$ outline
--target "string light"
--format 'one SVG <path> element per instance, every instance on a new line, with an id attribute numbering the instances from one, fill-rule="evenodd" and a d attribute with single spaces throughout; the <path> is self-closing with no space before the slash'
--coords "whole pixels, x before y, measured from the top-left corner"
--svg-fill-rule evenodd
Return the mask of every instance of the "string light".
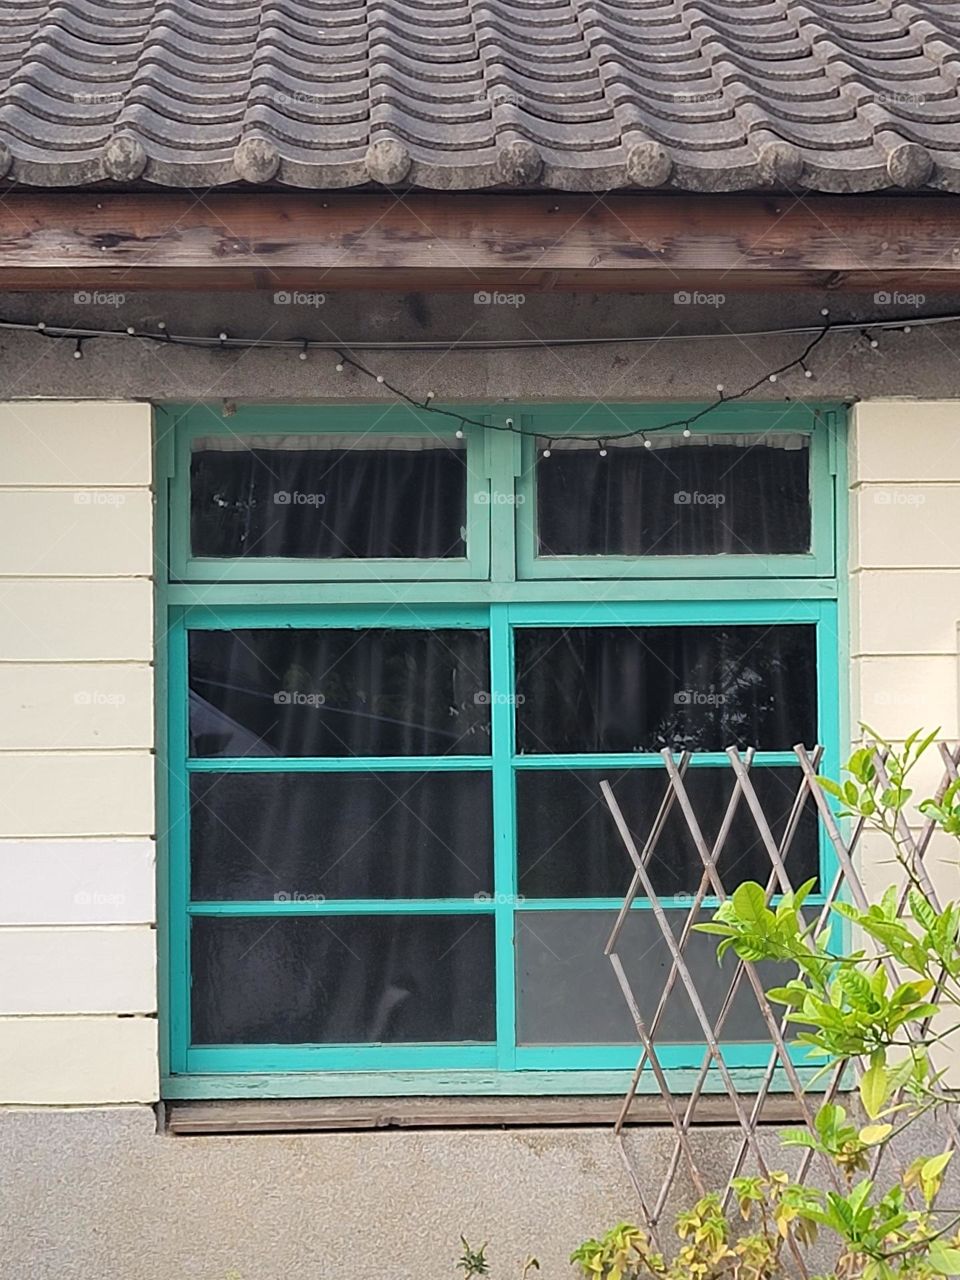
<path id="1" fill-rule="evenodd" d="M 693 435 L 689 427 L 685 425 L 682 433 L 683 437 L 689 439 Z"/>
<path id="2" fill-rule="evenodd" d="M 553 441 L 551 438 L 543 449 L 542 452 L 542 458 L 550 458 L 552 453 L 552 447 Z"/>
<path id="3" fill-rule="evenodd" d="M 606 458 L 608 452 L 602 440 L 598 441 L 599 447 L 598 452 L 600 458 Z"/>
<path id="4" fill-rule="evenodd" d="M 346 352 L 342 344 L 333 341 L 301 339 L 252 339 L 229 336 L 225 329 L 215 336 L 171 334 L 163 321 L 157 322 L 156 332 L 138 331 L 131 325 L 121 329 L 85 329 L 75 326 L 0 319 L 0 330 L 31 332 L 49 338 L 74 340 L 74 358 L 83 359 L 82 343 L 90 340 L 132 338 L 201 349 L 217 347 L 242 351 L 257 349 L 296 350 L 301 361 L 307 359 L 311 350 L 331 352 L 336 356 L 335 371 L 342 374 L 347 366 L 374 381 L 417 410 L 456 419 L 458 438 L 466 425 L 530 436 L 536 433 L 517 426 L 510 417 L 504 423 L 469 418 L 434 404 L 436 393 L 431 391 L 421 403 Z M 640 438 L 645 448 L 654 447 L 648 433 L 681 430 L 684 438 L 690 438 L 690 427 L 724 404 L 745 398 L 766 383 L 777 383 L 782 375 L 797 368 L 807 379 L 814 377 L 806 362 L 812 352 L 831 331 L 864 333 L 874 350 L 880 345 L 875 337 L 867 335 L 862 322 L 831 322 L 829 308 L 820 308 L 821 325 L 741 332 L 543 339 L 467 340 L 458 344 L 459 349 L 486 350 L 622 344 L 704 341 L 769 336 L 812 335 L 803 350 L 795 357 L 734 393 L 727 394 L 723 383 L 716 384 L 717 398 L 686 420 L 667 421 L 653 427 L 629 429 L 605 439 Z M 911 332 L 916 327 L 960 322 L 960 312 L 911 318 L 907 324 L 902 316 L 869 321 L 872 329 Z M 447 344 L 432 339 L 426 342 L 371 342 L 358 344 L 357 350 L 442 350 Z M 595 436 L 569 435 L 564 438 L 582 442 L 598 443 Z M 542 451 L 542 457 L 551 456 L 552 440 Z"/>

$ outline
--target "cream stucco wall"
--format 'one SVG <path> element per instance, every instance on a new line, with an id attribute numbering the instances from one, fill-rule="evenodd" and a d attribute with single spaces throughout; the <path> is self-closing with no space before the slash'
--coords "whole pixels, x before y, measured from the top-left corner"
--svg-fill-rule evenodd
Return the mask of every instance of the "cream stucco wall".
<path id="1" fill-rule="evenodd" d="M 0 810 L 0 1101 L 27 1104 L 150 1102 L 158 1096 L 153 768 L 151 410 L 146 404 L 59 401 L 0 404 Z"/>

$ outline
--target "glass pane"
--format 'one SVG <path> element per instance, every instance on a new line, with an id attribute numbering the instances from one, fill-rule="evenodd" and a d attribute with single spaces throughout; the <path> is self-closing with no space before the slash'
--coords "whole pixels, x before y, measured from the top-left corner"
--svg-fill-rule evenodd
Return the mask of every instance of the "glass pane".
<path id="1" fill-rule="evenodd" d="M 539 556 L 584 555 L 636 556 L 781 554 L 809 552 L 811 543 L 811 512 L 809 482 L 809 437 L 791 434 L 760 436 L 649 436 L 649 449 L 639 439 L 606 442 L 607 457 L 601 457 L 596 443 L 553 440 L 549 459 L 538 454 L 536 468 Z"/>
<path id="2" fill-rule="evenodd" d="M 539 628 L 516 629 L 518 749 L 523 753 L 658 751 L 664 747 L 719 752 L 731 745 L 769 750 L 788 750 L 798 743 L 814 744 L 817 722 L 815 626 L 792 625 Z"/>
<path id="3" fill-rule="evenodd" d="M 528 898 L 581 897 L 623 897 L 630 883 L 633 867 L 600 790 L 600 781 L 609 781 L 636 843 L 641 850 L 655 820 L 668 783 L 665 769 L 640 768 L 629 770 L 517 770 L 519 892 Z M 675 803 L 648 867 L 657 894 L 666 897 L 697 892 L 704 867 L 679 806 Z M 720 878 L 728 892 L 744 880 L 768 881 L 772 864 L 743 797 L 717 865 Z M 712 848 L 736 781 L 731 768 L 689 768 L 684 781 L 708 848 Z M 799 769 L 753 766 L 750 777 L 777 842 L 784 831 L 800 781 Z M 818 832 L 814 804 L 809 798 L 784 865 L 795 886 L 819 874 Z"/>
<path id="4" fill-rule="evenodd" d="M 199 756 L 369 756 L 486 754 L 490 746 L 488 633 L 480 630 L 328 629 L 283 628 L 228 631 L 193 631 L 189 634 L 191 755 Z"/>
<path id="5" fill-rule="evenodd" d="M 575 911 L 521 911 L 516 915 L 518 1043 L 529 1045 L 564 1044 L 640 1044 L 623 994 L 604 949 L 616 917 L 615 912 Z M 650 910 L 633 910 L 621 934 L 618 951 L 643 1017 L 649 1025 L 670 974 L 671 956 L 657 923 Z M 716 938 L 694 933 L 684 953 L 708 1017 L 715 1022 L 738 961 L 730 952 L 719 966 L 716 957 Z M 682 984 L 677 981 L 657 1034 L 660 1043 L 704 1044 L 704 1035 Z M 752 991 L 744 978 L 720 1037 L 723 1042 L 767 1042 L 768 1036 Z M 757 966 L 765 986 L 781 985 L 791 974 L 784 966 L 768 963 Z M 669 912 L 675 937 L 682 928 L 685 912 Z"/>
<path id="6" fill-rule="evenodd" d="M 192 922 L 192 1039 L 194 1044 L 383 1043 L 489 1041 L 494 1039 L 494 929 L 492 917 L 382 915 L 268 918 L 194 918 Z"/>
<path id="7" fill-rule="evenodd" d="M 466 442 L 428 437 L 360 435 L 214 436 L 193 441 L 191 463 L 191 544 L 194 557 L 292 557 L 321 559 L 396 558 L 463 558 L 466 553 Z"/>
<path id="8" fill-rule="evenodd" d="M 232 773 L 191 775 L 191 842 L 193 900 L 322 900 L 326 898 L 415 898 L 468 897 L 492 891 L 492 802 L 490 774 L 486 771 L 417 773 L 403 771 L 382 773 Z"/>

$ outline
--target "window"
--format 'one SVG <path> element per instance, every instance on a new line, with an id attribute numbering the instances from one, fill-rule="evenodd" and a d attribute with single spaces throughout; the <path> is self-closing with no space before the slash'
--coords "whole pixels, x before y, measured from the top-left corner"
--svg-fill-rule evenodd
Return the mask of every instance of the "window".
<path id="1" fill-rule="evenodd" d="M 755 746 L 754 783 L 774 827 L 785 824 L 798 785 L 793 744 L 823 742 L 835 761 L 839 742 L 834 410 L 746 405 L 712 414 L 709 434 L 659 436 L 655 448 L 607 442 L 606 453 L 565 438 L 678 416 L 673 406 L 622 406 L 599 414 L 532 406 L 514 414 L 527 437 L 473 427 L 460 440 L 440 420 L 403 408 L 245 408 L 226 421 L 207 408 L 159 415 L 169 485 L 165 774 L 168 950 L 165 1087 L 169 1096 L 245 1093 L 620 1091 L 639 1054 L 635 1032 L 602 947 L 630 880 L 630 865 L 598 788 L 608 779 L 634 831 L 645 836 L 664 792 L 663 748 L 694 752 L 688 785 L 708 837 L 721 820 L 734 780 L 723 749 Z M 700 857 L 675 811 L 650 873 L 679 930 L 700 878 Z M 632 909 L 620 953 L 637 989 L 655 1003 L 670 962 L 647 904 Z M 769 1046 L 746 984 L 723 1030 L 733 1062 L 745 1072 L 765 1062 Z M 681 1076 L 703 1057 L 702 1036 L 679 984 L 667 1012 L 665 1065 Z M 766 872 L 767 858 L 744 809 L 719 870 L 727 888 Z M 808 812 L 789 855 L 797 872 L 824 880 L 830 857 Z M 714 1013 L 727 990 L 706 937 L 697 978 Z"/>

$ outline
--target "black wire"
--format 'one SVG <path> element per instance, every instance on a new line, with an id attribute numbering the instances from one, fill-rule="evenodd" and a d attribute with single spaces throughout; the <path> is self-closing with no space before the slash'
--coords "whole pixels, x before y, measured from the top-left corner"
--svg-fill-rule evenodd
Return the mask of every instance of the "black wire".
<path id="1" fill-rule="evenodd" d="M 265 346 L 260 341 L 231 338 L 226 342 L 219 338 L 175 336 L 165 329 L 157 333 L 146 332 L 130 334 L 129 330 L 85 330 L 63 326 L 39 324 L 35 325 L 0 319 L 0 329 L 33 332 L 51 339 L 72 339 L 78 343 L 101 338 L 134 337 L 148 341 L 197 349 L 231 349 L 245 351 L 256 349 L 275 349 L 279 345 L 309 349 L 312 344 L 303 340 Z M 826 321 L 799 355 L 731 395 L 723 393 L 692 415 L 653 426 L 645 426 L 618 433 L 604 433 L 605 442 L 635 438 L 680 427 L 688 428 L 723 406 L 743 399 L 764 384 L 797 367 L 805 368 L 805 361 L 831 330 L 855 327 L 848 322 Z M 341 349 L 324 344 L 323 349 L 334 351 L 340 364 L 350 367 L 384 387 L 400 400 L 419 412 L 429 413 L 455 421 L 459 425 L 511 433 L 519 436 L 534 437 L 542 433 L 526 431 L 509 420 L 502 424 L 478 419 L 433 405 L 431 396 L 422 401 L 416 399 Z M 597 436 L 564 434 L 563 439 L 596 443 Z M 930 321 L 960 319 L 956 316 L 924 317 Z M 882 327 L 892 327 L 900 322 L 884 321 Z M 643 341 L 634 337 L 616 340 L 624 342 Z M 536 345 L 549 347 L 552 341 L 547 339 Z M 695 335 L 721 338 L 726 335 Z M 584 345 L 590 345 L 591 339 L 582 339 Z M 769 336 L 777 336 L 777 331 L 771 331 Z M 555 340 L 569 344 L 568 340 Z"/>

